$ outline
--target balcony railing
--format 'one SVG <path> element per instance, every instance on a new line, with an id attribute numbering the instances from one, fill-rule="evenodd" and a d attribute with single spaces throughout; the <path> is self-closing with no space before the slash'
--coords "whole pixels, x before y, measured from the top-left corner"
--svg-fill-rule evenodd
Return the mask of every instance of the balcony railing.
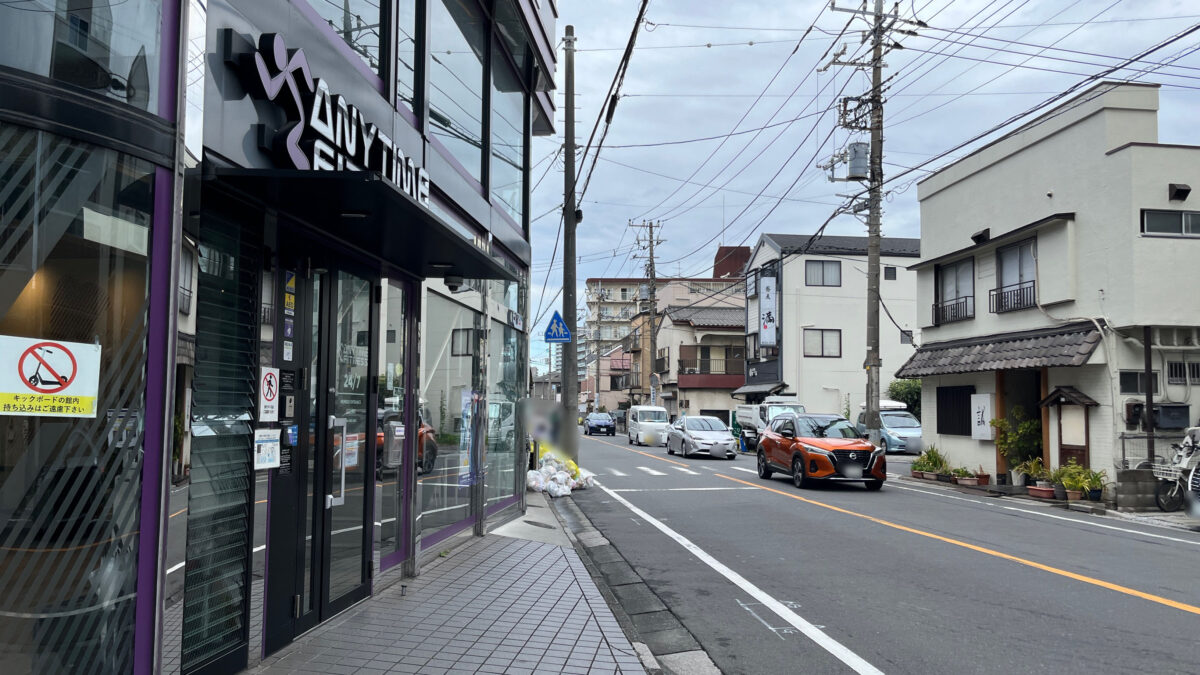
<path id="1" fill-rule="evenodd" d="M 741 359 L 680 359 L 678 365 L 680 374 L 717 375 L 742 375 L 745 371 L 745 361 Z"/>
<path id="2" fill-rule="evenodd" d="M 659 373 L 667 372 L 669 368 L 669 360 L 665 357 L 659 357 L 654 360 L 654 372 Z"/>
<path id="3" fill-rule="evenodd" d="M 989 308 L 991 313 L 1000 313 L 1034 307 L 1036 303 L 1036 293 L 1035 280 L 993 289 L 989 293 Z"/>
<path id="4" fill-rule="evenodd" d="M 933 304 L 933 325 L 940 325 L 975 318 L 974 296 L 966 296 Z"/>

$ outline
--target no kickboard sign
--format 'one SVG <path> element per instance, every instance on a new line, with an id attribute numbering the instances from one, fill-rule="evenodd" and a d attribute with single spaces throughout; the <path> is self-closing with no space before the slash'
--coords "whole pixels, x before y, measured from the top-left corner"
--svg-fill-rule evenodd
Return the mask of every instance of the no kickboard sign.
<path id="1" fill-rule="evenodd" d="M 10 415 L 95 418 L 99 368 L 102 348 L 99 344 L 92 344 L 6 336 L 0 336 L 0 415 Z"/>

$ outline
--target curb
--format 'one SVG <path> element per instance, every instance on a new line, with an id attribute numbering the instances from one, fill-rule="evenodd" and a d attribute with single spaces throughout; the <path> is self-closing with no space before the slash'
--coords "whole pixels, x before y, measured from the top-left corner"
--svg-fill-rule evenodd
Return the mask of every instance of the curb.
<path id="1" fill-rule="evenodd" d="M 694 636 L 656 595 L 616 548 L 592 524 L 571 497 L 551 501 L 552 508 L 592 577 L 639 656 L 648 674 L 654 675 L 690 672 L 720 672 Z M 684 671 L 667 665 L 674 660 L 687 667 Z"/>

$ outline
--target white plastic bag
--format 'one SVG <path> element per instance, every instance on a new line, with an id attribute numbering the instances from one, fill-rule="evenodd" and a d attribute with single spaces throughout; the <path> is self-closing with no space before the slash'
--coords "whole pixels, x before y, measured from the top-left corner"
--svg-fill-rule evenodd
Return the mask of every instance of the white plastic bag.
<path id="1" fill-rule="evenodd" d="M 571 480 L 572 480 L 570 476 L 567 472 L 563 471 L 558 471 L 554 476 L 554 481 L 559 484 L 565 486 L 570 486 Z"/>
<path id="2" fill-rule="evenodd" d="M 571 490 L 568 486 L 555 482 L 551 482 L 547 485 L 546 492 L 552 497 L 559 497 L 568 496 L 571 494 Z"/>
<path id="3" fill-rule="evenodd" d="M 538 492 L 544 491 L 545 487 L 545 477 L 540 471 L 530 470 L 527 473 L 527 485 L 528 489 Z"/>

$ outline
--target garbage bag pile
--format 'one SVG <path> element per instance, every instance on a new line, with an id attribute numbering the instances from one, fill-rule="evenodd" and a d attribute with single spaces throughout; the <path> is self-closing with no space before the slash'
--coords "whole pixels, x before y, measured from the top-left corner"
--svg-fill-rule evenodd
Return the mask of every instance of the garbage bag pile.
<path id="1" fill-rule="evenodd" d="M 529 490 L 548 493 L 552 498 L 570 495 L 573 490 L 585 489 L 594 486 L 594 473 L 578 467 L 575 462 L 569 459 L 564 459 L 552 448 L 543 446 L 539 451 L 538 469 L 527 471 L 527 486 Z"/>

